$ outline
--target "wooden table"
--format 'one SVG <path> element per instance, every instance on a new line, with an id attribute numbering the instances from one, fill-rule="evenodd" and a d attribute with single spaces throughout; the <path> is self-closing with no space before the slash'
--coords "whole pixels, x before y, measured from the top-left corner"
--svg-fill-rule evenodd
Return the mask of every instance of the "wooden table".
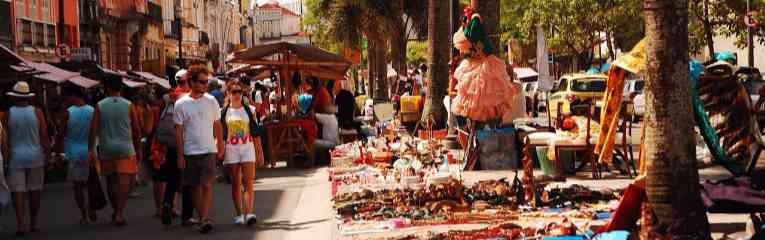
<path id="1" fill-rule="evenodd" d="M 273 168 L 277 160 L 286 157 L 287 167 L 295 167 L 294 158 L 295 153 L 300 152 L 305 152 L 307 161 L 306 167 L 313 167 L 314 163 L 314 146 L 317 130 L 316 122 L 312 120 L 297 119 L 295 120 L 290 120 L 265 124 L 267 139 L 267 150 L 268 154 L 265 158 L 268 164 Z"/>

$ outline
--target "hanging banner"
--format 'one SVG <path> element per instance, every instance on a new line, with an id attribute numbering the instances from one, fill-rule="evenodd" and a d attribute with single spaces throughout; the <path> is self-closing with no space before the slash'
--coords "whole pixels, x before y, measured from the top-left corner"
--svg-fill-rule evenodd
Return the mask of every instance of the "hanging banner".
<path id="1" fill-rule="evenodd" d="M 537 27 L 537 47 L 536 51 L 537 55 L 537 66 L 536 66 L 538 74 L 538 90 L 542 91 L 547 92 L 551 91 L 553 87 L 553 82 L 552 77 L 549 70 L 548 54 L 546 45 L 546 41 L 544 31 L 541 27 Z"/>

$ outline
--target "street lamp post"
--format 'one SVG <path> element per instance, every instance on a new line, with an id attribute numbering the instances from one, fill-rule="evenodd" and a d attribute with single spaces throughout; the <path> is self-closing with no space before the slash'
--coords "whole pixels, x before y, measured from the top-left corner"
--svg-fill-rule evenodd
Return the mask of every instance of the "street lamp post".
<path id="1" fill-rule="evenodd" d="M 181 0 L 177 0 L 175 6 L 175 21 L 177 22 L 178 30 L 178 56 L 177 63 L 180 68 L 184 68 L 183 53 L 182 47 L 183 35 L 182 12 L 182 8 L 181 4 L 182 2 Z"/>

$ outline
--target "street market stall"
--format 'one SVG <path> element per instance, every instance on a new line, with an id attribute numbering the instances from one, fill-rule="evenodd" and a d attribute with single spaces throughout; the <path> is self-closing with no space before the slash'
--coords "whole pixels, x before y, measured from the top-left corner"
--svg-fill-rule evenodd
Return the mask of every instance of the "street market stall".
<path id="1" fill-rule="evenodd" d="M 340 80 L 345 79 L 345 73 L 352 63 L 342 57 L 317 48 L 284 42 L 266 44 L 257 46 L 236 52 L 230 56 L 227 62 L 231 63 L 248 65 L 252 68 L 269 69 L 269 76 L 279 77 L 275 87 L 277 101 L 275 105 L 276 114 L 271 121 L 265 124 L 267 138 L 266 143 L 269 151 L 267 161 L 273 167 L 276 159 L 282 155 L 286 155 L 289 168 L 294 165 L 293 157 L 297 151 L 306 152 L 309 167 L 313 165 L 313 144 L 318 132 L 315 120 L 308 118 L 297 118 L 297 102 L 293 100 L 293 95 L 299 93 L 297 87 L 292 80 L 297 78 L 301 81 L 304 76 L 312 76 L 322 79 Z"/>

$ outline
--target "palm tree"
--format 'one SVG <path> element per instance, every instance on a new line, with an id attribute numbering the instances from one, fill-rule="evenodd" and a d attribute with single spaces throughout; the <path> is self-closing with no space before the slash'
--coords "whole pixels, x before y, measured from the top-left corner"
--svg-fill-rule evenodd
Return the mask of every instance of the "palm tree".
<path id="1" fill-rule="evenodd" d="M 688 19 L 688 9 L 687 0 L 644 0 L 647 39 L 646 46 L 646 101 L 647 115 L 645 123 L 645 133 L 646 189 L 649 205 L 653 213 L 646 217 L 654 219 L 643 231 L 643 239 L 711 239 L 708 221 L 700 196 L 698 171 L 693 139 L 694 133 L 692 124 L 677 124 L 692 122 L 690 88 L 688 62 L 689 58 Z"/>
<path id="2" fill-rule="evenodd" d="M 435 128 L 442 128 L 445 126 L 446 114 L 446 110 L 442 100 L 446 94 L 449 77 L 449 67 L 448 63 L 451 51 L 451 32 L 450 34 L 451 22 L 449 21 L 451 13 L 449 5 L 440 0 L 428 0 L 428 42 L 430 59 L 428 63 L 428 80 L 429 84 L 423 117 L 425 119 L 432 115 L 436 121 Z"/>
<path id="3" fill-rule="evenodd" d="M 369 44 L 367 49 L 368 77 L 369 84 L 373 90 L 369 94 L 377 101 L 382 101 L 387 100 L 388 86 L 386 76 L 386 54 L 387 44 L 385 36 L 389 33 L 389 16 L 391 16 L 391 10 L 390 3 L 386 0 L 320 0 L 318 10 L 321 16 L 329 22 L 329 31 L 332 36 L 349 48 L 360 49 L 362 38 L 366 37 Z"/>

